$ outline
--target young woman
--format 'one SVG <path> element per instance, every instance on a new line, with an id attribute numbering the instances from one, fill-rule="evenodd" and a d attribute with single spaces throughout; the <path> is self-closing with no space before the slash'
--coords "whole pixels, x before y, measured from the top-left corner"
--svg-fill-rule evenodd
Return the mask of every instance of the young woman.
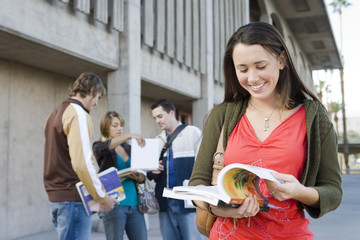
<path id="1" fill-rule="evenodd" d="M 126 198 L 119 203 L 115 205 L 114 209 L 108 212 L 100 212 L 99 215 L 103 222 L 105 230 L 106 238 L 109 240 L 122 240 L 125 232 L 130 240 L 147 239 L 147 231 L 145 221 L 143 214 L 139 212 L 136 188 L 135 182 L 143 182 L 145 178 L 144 174 L 133 173 L 126 180 L 122 181 Z M 117 113 L 113 111 L 108 111 L 103 117 L 100 124 L 101 140 L 94 143 L 93 148 L 94 153 L 101 171 L 102 171 L 110 167 L 115 167 L 119 170 L 131 167 L 130 166 L 131 160 L 131 147 L 125 142 L 132 138 L 135 138 L 140 146 L 145 146 L 145 139 L 140 135 L 131 133 L 123 134 L 123 131 L 125 123 L 124 119 Z"/>
<path id="2" fill-rule="evenodd" d="M 212 159 L 222 127 L 224 127 L 224 157 L 225 165 L 233 163 L 243 163 L 275 170 L 279 173 L 274 175 L 277 179 L 283 181 L 283 184 L 260 180 L 260 190 L 269 200 L 270 212 L 260 212 L 256 196 L 250 195 L 239 208 L 207 206 L 202 202 L 195 202 L 200 207 L 207 207 L 210 212 L 218 217 L 210 233 L 210 239 L 313 239 L 313 234 L 308 227 L 309 221 L 304 217 L 305 208 L 311 217 L 317 218 L 338 207 L 342 198 L 341 177 L 337 153 L 337 141 L 335 131 L 326 111 L 315 95 L 304 85 L 298 74 L 282 37 L 272 25 L 261 22 L 253 22 L 238 29 L 229 40 L 224 56 L 225 100 L 211 111 L 204 129 L 202 142 L 190 181 L 190 185 L 210 185 L 212 174 Z"/>

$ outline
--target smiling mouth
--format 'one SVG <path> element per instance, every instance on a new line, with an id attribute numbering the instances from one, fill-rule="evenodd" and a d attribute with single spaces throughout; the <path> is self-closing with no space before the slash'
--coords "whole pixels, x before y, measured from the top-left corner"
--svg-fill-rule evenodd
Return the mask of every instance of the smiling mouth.
<path id="1" fill-rule="evenodd" d="M 264 83 L 257 85 L 250 85 L 250 87 L 254 89 L 258 89 L 264 86 L 265 85 L 265 81 Z"/>

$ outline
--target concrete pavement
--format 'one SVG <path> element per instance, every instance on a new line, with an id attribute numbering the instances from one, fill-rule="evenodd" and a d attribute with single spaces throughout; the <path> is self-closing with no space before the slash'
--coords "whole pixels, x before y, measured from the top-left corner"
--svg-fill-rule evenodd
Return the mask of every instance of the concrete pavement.
<path id="1" fill-rule="evenodd" d="M 162 240 L 162 239 L 159 226 L 158 214 L 153 214 L 155 215 L 147 215 L 147 217 L 145 217 L 148 226 L 148 240 Z M 95 215 L 92 215 L 92 228 L 91 239 L 89 240 L 106 240 L 105 233 L 103 232 L 103 228 L 102 223 L 98 221 L 98 219 L 97 214 L 93 214 Z M 51 230 L 53 231 L 50 231 L 33 235 L 24 237 L 25 238 L 19 238 L 16 240 L 57 240 L 57 234 L 55 230 Z M 124 240 L 128 240 L 128 239 L 125 233 L 125 235 Z"/>
<path id="2" fill-rule="evenodd" d="M 360 239 L 360 204 L 360 175 L 343 175 L 343 188 L 344 194 L 342 204 L 334 211 L 327 214 L 319 219 L 313 219 L 306 215 L 310 222 L 310 228 L 314 233 L 314 240 L 356 240 Z M 149 215 L 147 221 L 150 223 L 148 231 L 148 240 L 160 240 L 162 239 L 159 228 L 158 214 L 154 215 Z M 18 239 L 19 240 L 56 240 L 57 236 L 55 230 L 43 233 Z M 91 240 L 105 240 L 105 233 L 93 231 L 91 236 Z M 97 230 L 101 231 L 101 226 L 93 226 L 94 230 Z"/>
<path id="3" fill-rule="evenodd" d="M 356 174 L 357 175 L 342 175 L 343 183 L 343 190 L 344 194 L 342 204 L 334 211 L 329 213 L 322 217 L 318 219 L 312 219 L 307 214 L 307 217 L 310 221 L 310 228 L 314 233 L 314 240 L 356 240 L 360 239 L 360 230 L 359 232 L 360 224 L 360 175 Z"/>

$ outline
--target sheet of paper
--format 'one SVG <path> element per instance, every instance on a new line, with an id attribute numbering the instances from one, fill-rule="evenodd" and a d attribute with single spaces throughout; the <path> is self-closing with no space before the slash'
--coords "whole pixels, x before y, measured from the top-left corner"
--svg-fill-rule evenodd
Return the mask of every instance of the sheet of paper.
<path id="1" fill-rule="evenodd" d="M 145 139 L 146 143 L 144 147 L 140 147 L 135 139 L 131 139 L 131 168 L 133 169 L 154 170 L 158 169 L 159 165 L 159 157 L 160 153 L 159 148 L 160 150 L 159 144 L 160 144 L 158 139 Z"/>

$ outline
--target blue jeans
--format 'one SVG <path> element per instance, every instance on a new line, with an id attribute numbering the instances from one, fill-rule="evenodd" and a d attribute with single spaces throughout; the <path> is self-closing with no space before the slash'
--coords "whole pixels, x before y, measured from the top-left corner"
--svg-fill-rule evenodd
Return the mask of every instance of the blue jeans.
<path id="1" fill-rule="evenodd" d="M 124 231 L 126 231 L 127 237 L 131 240 L 147 240 L 147 232 L 145 220 L 143 214 L 138 211 L 138 206 L 122 206 L 116 205 L 112 211 L 106 212 L 99 212 L 99 215 L 103 222 L 106 236 L 106 240 L 123 240 L 124 235 Z"/>
<path id="2" fill-rule="evenodd" d="M 180 213 L 180 205 L 178 204 L 183 204 L 183 202 L 171 199 L 168 199 L 168 208 L 166 212 L 159 212 L 160 228 L 161 232 L 164 240 L 186 240 L 207 239 L 198 232 L 196 225 L 196 212 L 193 212 L 184 214 Z"/>
<path id="3" fill-rule="evenodd" d="M 59 240 L 89 240 L 91 235 L 91 216 L 88 216 L 83 205 L 81 201 L 68 201 L 64 202 L 50 202 L 50 211 L 52 219 L 53 224 L 57 231 L 59 236 Z"/>

